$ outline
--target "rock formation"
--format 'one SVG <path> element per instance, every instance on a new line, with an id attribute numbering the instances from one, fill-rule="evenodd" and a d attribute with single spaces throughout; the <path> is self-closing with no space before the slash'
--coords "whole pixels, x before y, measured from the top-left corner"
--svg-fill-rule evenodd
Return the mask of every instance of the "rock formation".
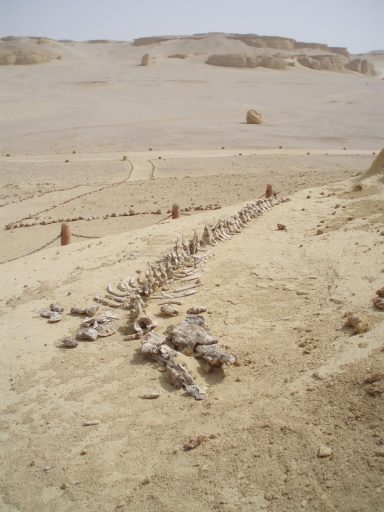
<path id="1" fill-rule="evenodd" d="M 383 148 L 373 161 L 369 169 L 362 175 L 360 179 L 364 179 L 375 175 L 384 175 L 384 148 Z"/>
<path id="2" fill-rule="evenodd" d="M 244 54 L 214 54 L 209 56 L 206 61 L 207 64 L 218 66 L 238 68 L 250 68 L 263 67 L 273 69 L 286 69 L 286 64 L 283 58 L 272 56 L 250 55 Z"/>
<path id="3" fill-rule="evenodd" d="M 248 110 L 246 116 L 246 120 L 247 124 L 262 124 L 263 120 L 263 116 L 255 110 Z"/>
<path id="4" fill-rule="evenodd" d="M 155 62 L 155 58 L 151 57 L 150 54 L 147 53 L 142 57 L 141 62 L 141 66 L 149 66 L 154 64 Z"/>
<path id="5" fill-rule="evenodd" d="M 372 64 L 365 59 L 356 58 L 349 62 L 345 65 L 345 68 L 356 72 L 373 76 L 375 74 L 375 70 L 373 64 Z"/>

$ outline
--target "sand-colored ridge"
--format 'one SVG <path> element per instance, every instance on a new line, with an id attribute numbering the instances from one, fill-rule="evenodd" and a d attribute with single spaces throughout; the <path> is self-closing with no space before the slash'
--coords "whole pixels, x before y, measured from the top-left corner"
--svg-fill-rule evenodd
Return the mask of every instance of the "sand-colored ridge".
<path id="1" fill-rule="evenodd" d="M 379 175 L 383 176 L 384 174 L 384 147 L 378 154 L 373 161 L 370 167 L 365 171 L 361 177 L 362 180 L 371 176 Z"/>

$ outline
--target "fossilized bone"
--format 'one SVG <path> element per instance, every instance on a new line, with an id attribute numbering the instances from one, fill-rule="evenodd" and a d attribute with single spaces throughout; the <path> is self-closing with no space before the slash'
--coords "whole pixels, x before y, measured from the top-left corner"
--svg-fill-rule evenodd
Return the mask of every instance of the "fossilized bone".
<path id="1" fill-rule="evenodd" d="M 86 318 L 81 324 L 82 327 L 87 327 L 92 326 L 96 323 L 99 324 L 103 324 L 111 322 L 113 319 L 117 319 L 120 317 L 111 311 L 107 311 L 96 317 Z"/>
<path id="2" fill-rule="evenodd" d="M 71 314 L 85 315 L 89 317 L 93 317 L 96 313 L 98 311 L 99 307 L 95 305 L 91 305 L 91 306 L 84 307 L 80 307 L 76 306 L 72 307 L 70 311 Z"/>
<path id="3" fill-rule="evenodd" d="M 129 297 L 131 294 L 130 290 L 125 292 L 114 290 L 111 284 L 108 284 L 107 289 L 107 290 L 109 293 L 110 294 L 121 298 L 124 297 Z"/>
<path id="4" fill-rule="evenodd" d="M 99 303 L 109 307 L 116 308 L 117 308 L 121 307 L 121 303 L 117 303 L 107 298 L 104 298 L 100 296 L 96 295 L 95 297 L 94 295 L 94 300 Z"/>
<path id="5" fill-rule="evenodd" d="M 48 319 L 48 323 L 54 323 L 58 322 L 62 320 L 62 314 L 64 310 L 64 309 L 61 305 L 52 303 L 53 304 L 50 304 L 49 308 L 42 310 L 39 313 L 41 317 L 46 318 Z"/>
<path id="6" fill-rule="evenodd" d="M 176 279 L 180 282 L 183 282 L 195 280 L 199 279 L 204 276 L 202 271 L 198 271 L 184 277 Z"/>
<path id="7" fill-rule="evenodd" d="M 91 327 L 84 327 L 80 329 L 79 329 L 76 334 L 77 339 L 81 340 L 90 341 L 95 341 L 97 338 L 99 334 L 97 330 L 95 328 Z"/>
<path id="8" fill-rule="evenodd" d="M 144 314 L 144 304 L 141 298 L 137 298 L 134 302 L 132 306 L 131 317 L 129 323 L 132 330 L 136 333 L 144 334 L 155 328 L 157 326 L 157 322 L 151 317 Z"/>
<path id="9" fill-rule="evenodd" d="M 214 246 L 217 245 L 213 237 L 211 227 L 206 224 L 204 228 L 204 229 L 201 241 L 201 245 L 210 245 Z"/>
<path id="10" fill-rule="evenodd" d="M 189 308 L 186 312 L 187 314 L 191 314 L 196 315 L 203 313 L 207 311 L 207 308 L 202 306 L 196 306 Z"/>
<path id="11" fill-rule="evenodd" d="M 170 347 L 165 342 L 166 340 L 164 336 L 156 334 L 152 332 L 147 333 L 142 340 L 141 352 L 145 355 L 149 356 L 157 362 L 163 365 L 167 365 L 169 361 L 173 361 L 173 357 L 177 356 L 177 352 L 176 352 Z"/>
<path id="12" fill-rule="evenodd" d="M 176 349 L 187 355 L 192 355 L 198 345 L 209 345 L 217 343 L 217 339 L 207 333 L 203 326 L 205 320 L 201 317 L 187 317 L 185 320 L 168 331 L 167 341 Z"/>
<path id="13" fill-rule="evenodd" d="M 198 345 L 196 348 L 196 355 L 206 361 L 212 366 L 221 367 L 223 364 L 232 365 L 237 363 L 237 357 L 231 354 L 221 351 L 217 345 Z"/>
<path id="14" fill-rule="evenodd" d="M 171 305 L 169 304 L 165 304 L 160 307 L 161 314 L 167 317 L 171 317 L 176 316 L 179 314 L 177 310 Z"/>

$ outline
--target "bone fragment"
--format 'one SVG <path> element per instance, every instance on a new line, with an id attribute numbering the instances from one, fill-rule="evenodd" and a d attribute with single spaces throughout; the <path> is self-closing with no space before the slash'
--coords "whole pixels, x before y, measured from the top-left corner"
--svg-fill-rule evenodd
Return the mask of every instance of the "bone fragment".
<path id="1" fill-rule="evenodd" d="M 51 306 L 49 307 L 52 312 L 56 312 L 62 314 L 65 308 L 58 304 L 53 303 L 49 305 Z"/>
<path id="2" fill-rule="evenodd" d="M 194 385 L 193 379 L 188 370 L 185 366 L 180 363 L 175 363 L 171 360 L 166 367 L 166 378 L 171 384 L 177 388 L 181 388 L 190 385 Z"/>
<path id="3" fill-rule="evenodd" d="M 70 348 L 75 348 L 78 346 L 78 342 L 75 338 L 71 337 L 64 337 L 61 344 L 63 347 Z"/>
<path id="4" fill-rule="evenodd" d="M 151 400 L 156 399 L 160 397 L 160 393 L 158 392 L 148 392 L 150 393 L 146 393 L 139 395 L 139 398 L 143 399 L 147 399 Z"/>
<path id="5" fill-rule="evenodd" d="M 195 283 L 195 284 L 180 288 L 176 288 L 178 289 L 174 290 L 174 293 L 181 293 L 186 291 L 191 290 L 197 287 L 202 286 L 203 283 Z"/>
<path id="6" fill-rule="evenodd" d="M 94 300 L 99 303 L 100 303 L 109 307 L 115 308 L 119 308 L 121 305 L 120 303 L 118 304 L 107 298 L 104 298 L 98 295 L 94 297 Z"/>
<path id="7" fill-rule="evenodd" d="M 218 342 L 217 340 L 208 333 L 201 324 L 199 317 L 187 317 L 184 321 L 172 328 L 169 333 L 167 340 L 178 350 L 187 355 L 192 355 L 198 345 L 210 345 Z"/>
<path id="8" fill-rule="evenodd" d="M 85 315 L 89 317 L 93 317 L 95 315 L 99 308 L 99 306 L 93 305 L 86 307 L 79 307 L 75 306 L 71 308 L 70 313 L 72 314 Z"/>
<path id="9" fill-rule="evenodd" d="M 160 303 L 160 306 L 165 305 L 171 304 L 178 305 L 183 305 L 183 301 L 181 300 L 170 300 L 172 299 L 165 301 L 162 303 Z"/>
<path id="10" fill-rule="evenodd" d="M 83 327 L 77 331 L 76 337 L 80 340 L 91 341 L 95 341 L 99 335 L 97 330 L 91 327 Z"/>
<path id="11" fill-rule="evenodd" d="M 52 311 L 51 314 L 48 319 L 48 323 L 54 323 L 58 322 L 62 320 L 62 317 L 60 313 L 55 311 Z"/>
<path id="12" fill-rule="evenodd" d="M 194 273 L 189 276 L 178 279 L 178 281 L 182 282 L 195 280 L 196 279 L 201 279 L 199 278 L 203 277 L 203 273 L 199 272 L 200 273 Z"/>
<path id="13" fill-rule="evenodd" d="M 92 421 L 87 421 L 83 423 L 83 426 L 95 426 L 100 424 L 100 421 L 98 420 L 90 420 Z"/>
<path id="14" fill-rule="evenodd" d="M 196 400 L 204 400 L 206 397 L 206 392 L 197 386 L 193 384 L 189 385 L 185 385 L 184 388 L 187 394 L 194 398 Z"/>
<path id="15" fill-rule="evenodd" d="M 207 310 L 207 308 L 202 306 L 195 306 L 190 308 L 189 308 L 186 313 L 189 314 L 195 315 L 206 312 Z"/>
<path id="16" fill-rule="evenodd" d="M 112 335 L 116 333 L 118 329 L 118 326 L 113 322 L 105 322 L 107 323 L 99 324 L 97 325 L 96 329 L 98 333 L 99 337 L 107 337 Z"/>
<path id="17" fill-rule="evenodd" d="M 110 294 L 119 297 L 126 297 L 130 295 L 130 293 L 129 291 L 125 292 L 120 292 L 116 290 L 113 289 L 111 284 L 108 284 L 107 289 L 107 290 L 109 293 Z"/>
<path id="18" fill-rule="evenodd" d="M 160 308 L 161 314 L 167 317 L 171 317 L 176 316 L 179 314 L 177 310 L 171 305 L 169 304 L 165 304 L 167 305 L 162 305 Z"/>
<path id="19" fill-rule="evenodd" d="M 237 357 L 231 354 L 221 351 L 217 345 L 212 345 L 206 346 L 200 345 L 196 347 L 196 353 L 198 357 L 200 357 L 206 361 L 212 366 L 220 367 L 224 364 L 233 365 L 237 363 Z"/>

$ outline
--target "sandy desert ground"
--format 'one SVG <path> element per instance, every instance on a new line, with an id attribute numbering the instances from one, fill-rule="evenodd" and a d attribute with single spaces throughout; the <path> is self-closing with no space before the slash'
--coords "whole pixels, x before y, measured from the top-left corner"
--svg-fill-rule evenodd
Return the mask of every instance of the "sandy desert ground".
<path id="1" fill-rule="evenodd" d="M 88 43 L 17 39 L 0 43 L 0 54 L 47 55 L 45 63 L 0 66 L 0 280 L 1 426 L 0 511 L 135 511 L 272 511 L 381 511 L 384 500 L 384 312 L 372 305 L 377 290 L 384 288 L 384 157 L 366 174 L 384 144 L 383 54 L 360 56 L 375 64 L 376 75 L 309 69 L 295 61 L 299 52 L 313 58 L 317 49 L 279 50 L 280 57 L 296 63 L 284 69 L 242 69 L 206 65 L 205 58 L 212 53 L 243 52 L 242 42 L 215 35 L 197 40 L 178 39 L 141 46 L 116 42 Z M 168 252 L 178 236 L 189 240 L 195 231 L 201 236 L 206 223 L 228 218 L 246 203 L 263 196 L 267 182 L 286 200 L 247 224 L 241 232 L 212 247 L 196 295 L 184 298 L 177 317 L 162 318 L 157 299 L 149 300 L 146 311 L 157 319 L 157 334 L 183 320 L 190 306 L 204 305 L 206 325 L 221 347 L 236 355 L 240 364 L 206 372 L 200 359 L 179 353 L 177 359 L 189 368 L 197 385 L 207 389 L 207 399 L 198 402 L 168 383 L 160 367 L 140 354 L 141 340 L 126 340 L 127 309 L 117 308 L 119 330 L 114 335 L 68 349 L 61 347 L 63 337 L 76 333 L 81 319 L 68 313 L 73 305 L 91 305 L 95 295 L 105 295 L 107 285 L 146 270 L 146 265 Z M 62 322 L 50 324 L 38 313 L 55 301 L 65 308 Z M 247 126 L 244 115 L 250 107 L 263 112 L 264 124 Z M 59 236 L 63 220 L 72 228 L 72 243 L 61 248 Z M 353 313 L 360 320 L 358 333 L 344 323 Z M 172 221 L 168 212 L 176 201 L 184 215 Z M 155 59 L 150 67 L 139 65 L 145 52 Z M 200 437 L 202 443 L 189 451 L 183 448 Z M 140 397 L 151 391 L 160 395 L 152 401 Z M 253 50 L 274 56 L 276 49 Z"/>

